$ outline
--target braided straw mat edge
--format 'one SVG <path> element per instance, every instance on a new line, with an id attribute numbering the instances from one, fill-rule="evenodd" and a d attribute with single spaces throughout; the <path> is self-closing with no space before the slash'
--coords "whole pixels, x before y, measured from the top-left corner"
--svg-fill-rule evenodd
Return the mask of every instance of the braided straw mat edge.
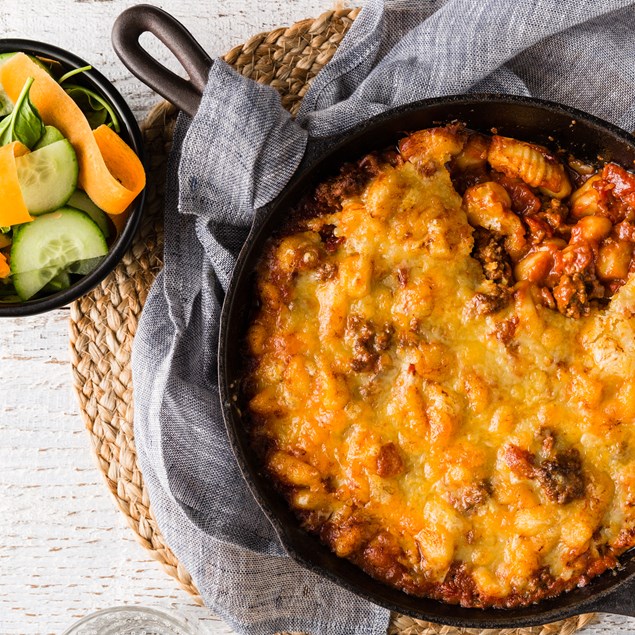
<path id="1" fill-rule="evenodd" d="M 131 345 L 148 291 L 162 265 L 163 236 L 162 222 L 165 168 L 177 112 L 173 106 L 165 102 L 156 106 L 148 116 L 142 126 L 149 161 L 147 199 L 141 228 L 132 246 L 114 271 L 93 291 L 72 304 L 70 316 L 70 337 L 73 380 L 85 424 L 88 430 L 99 468 L 140 543 L 198 602 L 202 601 L 190 576 L 165 543 L 152 512 L 142 475 L 137 464 L 133 430 L 133 406 L 130 361 Z M 360 10 L 348 8 L 326 12 L 315 20 L 307 19 L 292 26 L 257 35 L 228 52 L 224 59 L 244 75 L 274 87 L 280 92 L 283 105 L 295 114 L 311 80 L 330 59 Z M 569 635 L 589 622 L 593 616 L 580 616 L 542 627 L 499 631 L 475 629 L 462 630 L 428 623 L 393 613 L 389 629 L 389 635 L 446 635 L 498 633 L 502 635 Z"/>

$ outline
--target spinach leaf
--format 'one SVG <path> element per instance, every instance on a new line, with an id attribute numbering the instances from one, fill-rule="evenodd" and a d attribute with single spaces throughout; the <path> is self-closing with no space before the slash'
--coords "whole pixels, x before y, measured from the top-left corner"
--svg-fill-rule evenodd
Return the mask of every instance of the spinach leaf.
<path id="1" fill-rule="evenodd" d="M 3 146 L 12 141 L 9 138 L 5 143 L 4 138 L 6 134 L 10 134 L 11 114 L 0 120 L 0 146 Z"/>
<path id="2" fill-rule="evenodd" d="M 111 127 L 118 133 L 120 132 L 120 127 L 118 119 L 113 109 L 105 99 L 90 89 L 77 85 L 67 85 L 65 89 L 67 93 L 78 105 L 86 117 L 90 125 L 93 129 L 100 125 L 105 124 Z"/>
<path id="3" fill-rule="evenodd" d="M 22 143 L 30 149 L 36 144 L 44 133 L 44 125 L 37 110 L 30 101 L 29 94 L 34 78 L 30 77 L 27 80 L 15 104 L 12 112 L 0 121 L 0 146 L 3 146 L 14 141 L 18 141 Z"/>

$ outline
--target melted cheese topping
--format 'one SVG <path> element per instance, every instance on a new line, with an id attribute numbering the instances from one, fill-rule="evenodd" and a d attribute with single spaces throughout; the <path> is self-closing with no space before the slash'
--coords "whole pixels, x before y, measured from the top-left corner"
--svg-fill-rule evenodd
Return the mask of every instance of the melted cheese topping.
<path id="1" fill-rule="evenodd" d="M 633 427 L 635 412 L 635 281 L 631 278 L 607 306 L 575 321 L 534 301 L 528 285 L 517 283 L 512 299 L 503 309 L 484 315 L 474 310 L 475 302 L 493 288 L 472 256 L 473 231 L 445 165 L 447 154 L 433 147 L 425 158 L 435 164 L 422 170 L 420 161 L 385 166 L 358 195 L 341 200 L 341 210 L 306 221 L 302 230 L 275 241 L 257 276 L 261 306 L 251 323 L 247 339 L 254 366 L 248 377 L 254 442 L 269 449 L 263 460 L 308 528 L 320 534 L 338 555 L 349 557 L 372 574 L 407 591 L 479 606 L 523 603 L 588 579 L 614 563 L 605 556 L 622 552 L 635 543 L 635 461 Z M 442 587 L 459 568 L 469 580 L 469 594 L 457 599 Z M 330 233 L 330 249 L 324 249 L 324 226 Z"/>

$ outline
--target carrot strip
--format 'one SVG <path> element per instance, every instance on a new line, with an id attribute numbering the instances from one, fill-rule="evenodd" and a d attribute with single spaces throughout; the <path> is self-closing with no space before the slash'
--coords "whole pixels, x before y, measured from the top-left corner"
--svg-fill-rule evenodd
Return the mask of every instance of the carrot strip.
<path id="1" fill-rule="evenodd" d="M 0 148 L 0 190 L 2 201 L 0 205 L 0 226 L 6 227 L 27 222 L 33 220 L 28 211 L 19 185 L 15 158 L 29 152 L 28 148 L 21 143 L 16 141 L 6 145 Z"/>
<path id="2" fill-rule="evenodd" d="M 125 212 L 117 215 L 107 214 L 115 227 L 117 237 L 122 233 L 125 227 L 131 208 L 129 207 Z"/>
<path id="3" fill-rule="evenodd" d="M 1 253 L 0 254 L 0 278 L 5 278 L 9 276 L 10 274 L 10 268 L 8 264 L 5 256 Z"/>
<path id="4" fill-rule="evenodd" d="M 122 214 L 145 186 L 145 173 L 139 158 L 117 135 L 105 126 L 109 133 L 99 129 L 93 131 L 81 110 L 73 100 L 53 78 L 24 54 L 18 53 L 9 59 L 0 69 L 0 82 L 10 98 L 15 100 L 29 77 L 35 78 L 30 91 L 30 98 L 46 124 L 56 126 L 73 146 L 77 154 L 79 165 L 79 183 L 96 205 L 110 214 Z"/>
<path id="5" fill-rule="evenodd" d="M 105 125 L 101 125 L 92 132 L 104 160 L 109 167 L 112 174 L 127 190 L 140 192 L 145 185 L 145 174 L 142 166 L 135 153 L 112 129 Z M 128 216 L 129 206 L 116 215 L 104 208 L 115 225 L 118 235 L 122 231 Z M 86 172 L 84 180 L 80 170 L 80 183 L 82 188 L 87 192 L 96 188 L 100 185 L 91 181 L 97 176 L 90 172 Z M 130 170 L 125 168 L 138 163 L 140 170 Z"/>

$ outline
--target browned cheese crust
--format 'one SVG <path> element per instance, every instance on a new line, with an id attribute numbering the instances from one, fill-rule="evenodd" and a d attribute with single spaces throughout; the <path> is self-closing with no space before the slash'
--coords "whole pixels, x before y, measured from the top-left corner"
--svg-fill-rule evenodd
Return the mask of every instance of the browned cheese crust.
<path id="1" fill-rule="evenodd" d="M 248 403 L 246 421 L 264 466 L 304 526 L 340 556 L 349 559 L 377 579 L 407 592 L 469 607 L 518 607 L 579 587 L 617 563 L 617 556 L 635 545 L 635 283 L 632 276 L 635 235 L 635 175 L 612 163 L 597 168 L 555 155 L 543 147 L 500 136 L 481 135 L 455 125 L 418 131 L 403 138 L 395 150 L 372 154 L 346 166 L 303 198 L 280 233 L 271 239 L 257 269 L 257 287 L 247 337 L 243 397 Z"/>

